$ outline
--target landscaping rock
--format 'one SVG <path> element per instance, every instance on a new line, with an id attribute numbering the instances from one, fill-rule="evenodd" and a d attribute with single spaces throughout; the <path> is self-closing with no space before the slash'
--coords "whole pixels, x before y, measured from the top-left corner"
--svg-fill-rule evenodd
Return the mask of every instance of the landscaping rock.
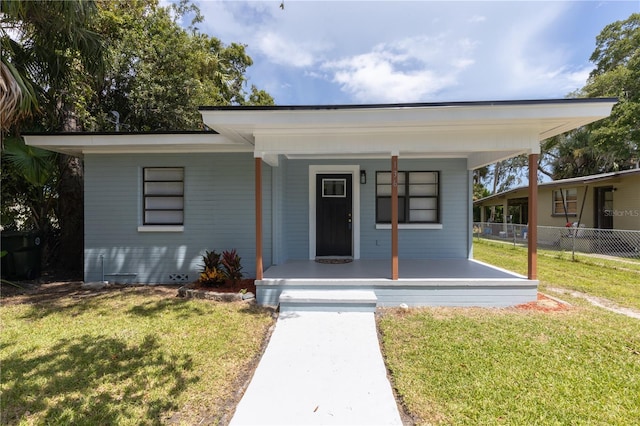
<path id="1" fill-rule="evenodd" d="M 204 299 L 217 301 L 228 302 L 241 301 L 245 299 L 246 294 L 239 293 L 232 293 L 218 292 L 206 290 L 194 289 L 183 286 L 178 289 L 178 297 L 193 298 Z M 251 294 L 253 293 L 246 293 Z"/>

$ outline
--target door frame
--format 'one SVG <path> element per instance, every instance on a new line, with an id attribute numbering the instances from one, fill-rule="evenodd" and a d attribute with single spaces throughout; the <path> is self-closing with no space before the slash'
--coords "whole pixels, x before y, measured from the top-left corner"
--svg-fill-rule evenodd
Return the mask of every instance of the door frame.
<path id="1" fill-rule="evenodd" d="M 352 226 L 352 247 L 354 259 L 360 259 L 360 181 L 359 177 L 360 173 L 360 165 L 309 165 L 309 172 L 309 259 L 313 261 L 316 257 L 316 178 L 318 174 L 350 174 L 352 177 Z"/>

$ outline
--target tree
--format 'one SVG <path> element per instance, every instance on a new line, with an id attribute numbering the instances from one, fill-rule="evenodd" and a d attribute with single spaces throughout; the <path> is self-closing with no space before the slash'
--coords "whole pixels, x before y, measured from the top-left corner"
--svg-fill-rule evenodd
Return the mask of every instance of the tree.
<path id="1" fill-rule="evenodd" d="M 640 167 L 640 14 L 631 14 L 627 20 L 615 22 L 606 26 L 596 38 L 596 47 L 590 59 L 595 65 L 584 88 L 572 95 L 576 97 L 617 97 L 619 101 L 614 107 L 610 117 L 543 142 L 542 151 L 549 161 L 547 174 L 554 179 L 568 178 Z"/>
<path id="2" fill-rule="evenodd" d="M 61 88 L 67 86 L 74 71 L 81 66 L 93 75 L 98 74 L 102 68 L 101 39 L 91 28 L 91 20 L 97 10 L 94 1 L 70 0 L 62 2 L 52 2 L 44 0 L 21 1 L 11 0 L 1 0 L 0 29 L 0 45 L 2 53 L 0 96 L 2 131 L 7 132 L 14 126 L 18 126 L 35 113 L 39 111 L 47 94 L 53 94 Z"/>
<path id="3" fill-rule="evenodd" d="M 590 58 L 595 66 L 585 86 L 581 90 L 569 94 L 568 97 L 617 97 L 620 101 L 614 106 L 610 117 L 542 142 L 538 171 L 554 180 L 588 175 L 640 167 L 640 14 L 635 13 L 625 20 L 615 22 L 606 26 L 596 38 L 596 47 Z M 523 162 L 515 159 L 504 174 L 505 163 L 492 165 L 494 190 L 507 189 L 518 181 L 517 177 L 522 175 Z"/>
<path id="4" fill-rule="evenodd" d="M 604 165 L 605 168 L 613 170 L 639 167 L 640 157 L 640 13 L 635 13 L 623 21 L 617 21 L 606 26 L 596 38 L 596 48 L 589 59 L 597 66 L 591 73 L 584 92 L 587 97 L 604 97 L 609 96 L 618 97 L 619 101 L 614 107 L 610 117 L 590 126 L 592 132 L 590 145 L 602 152 L 608 152 L 612 154 Z"/>
<path id="5" fill-rule="evenodd" d="M 2 47 L 2 91 L 0 95 L 2 103 L 2 128 L 3 140 L 19 137 L 21 128 L 37 126 L 40 130 L 57 131 L 77 130 L 75 111 L 78 107 L 80 75 L 100 76 L 103 70 L 102 39 L 92 28 L 93 19 L 97 11 L 94 1 L 72 0 L 63 2 L 2 0 L 0 43 Z M 82 265 L 82 170 L 80 161 L 72 157 L 58 155 L 41 158 L 53 168 L 57 165 L 58 173 L 49 173 L 50 178 L 57 177 L 56 185 L 30 181 L 29 176 L 34 170 L 27 169 L 37 163 L 28 162 L 14 169 L 26 180 L 25 185 L 19 184 L 16 189 L 22 188 L 23 194 L 22 202 L 32 216 L 31 221 L 41 227 L 51 219 L 42 217 L 50 214 L 50 200 L 55 200 L 56 222 L 60 229 L 60 244 L 66 255 L 60 257 L 59 265 L 71 270 L 80 270 Z M 44 197 L 43 191 L 56 187 L 56 195 Z M 8 158 L 15 160 L 17 151 L 8 151 Z M 24 153 L 35 154 L 27 149 Z"/>
<path id="6" fill-rule="evenodd" d="M 91 115 L 95 119 L 94 130 L 115 130 L 116 120 L 121 131 L 194 130 L 202 127 L 198 105 L 273 104 L 273 100 L 268 94 L 253 87 L 248 97 L 244 90 L 246 69 L 252 65 L 252 60 L 246 53 L 245 46 L 235 43 L 226 46 L 218 39 L 198 32 L 194 25 L 202 19 L 197 9 L 184 1 L 171 8 L 159 6 L 157 0 L 137 0 L 125 2 L 100 1 L 99 32 L 107 37 L 107 55 L 110 66 Z M 188 11 L 196 13 L 190 28 L 182 28 L 177 21 Z"/>
<path id="7" fill-rule="evenodd" d="M 200 129 L 202 125 L 198 105 L 272 104 L 273 100 L 267 93 L 252 86 L 249 95 L 245 91 L 245 71 L 253 63 L 242 44 L 225 45 L 218 39 L 199 33 L 195 26 L 202 18 L 197 8 L 186 0 L 161 8 L 157 0 L 133 0 L 125 2 L 72 0 L 63 2 L 0 0 L 2 8 L 1 23 L 2 62 L 0 88 L 3 140 L 18 138 L 21 130 L 56 132 L 123 130 L 127 131 Z M 82 270 L 83 235 L 82 164 L 80 159 L 60 154 L 46 159 L 57 165 L 56 171 L 42 188 L 51 189 L 54 209 L 45 208 L 54 226 L 59 226 L 61 255 L 58 264 L 68 270 Z M 39 198 L 33 193 L 37 186 L 15 176 L 21 169 L 8 160 L 2 164 L 3 222 L 26 212 L 32 212 L 31 223 L 35 223 L 35 209 L 26 208 Z M 195 15 L 192 25 L 185 30 L 177 23 L 187 12 Z M 11 204 L 26 207 L 16 214 L 4 204 L 10 198 Z"/>

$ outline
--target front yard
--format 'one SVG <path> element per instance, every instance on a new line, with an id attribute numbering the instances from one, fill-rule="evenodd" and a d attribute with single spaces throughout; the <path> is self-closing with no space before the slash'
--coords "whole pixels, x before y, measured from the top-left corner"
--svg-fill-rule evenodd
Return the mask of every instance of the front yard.
<path id="1" fill-rule="evenodd" d="M 4 298 L 0 312 L 2 331 L 0 339 L 1 389 L 1 424 L 13 424 L 138 425 L 168 423 L 183 424 L 216 424 L 227 421 L 240 396 L 238 392 L 252 373 L 273 320 L 271 311 L 250 306 L 244 302 L 222 303 L 175 298 L 176 290 L 150 287 L 134 287 L 100 292 L 89 292 L 50 298 L 32 303 L 12 303 L 12 298 Z"/>
<path id="2" fill-rule="evenodd" d="M 418 424 L 594 424 L 623 425 L 640 424 L 640 320 L 593 307 L 581 299 L 561 296 L 573 304 L 567 309 L 550 313 L 519 309 L 429 308 L 404 311 L 392 309 L 383 311 L 378 321 L 383 349 L 394 387 L 407 410 Z M 574 263 L 566 255 L 542 252 L 538 260 L 541 289 L 567 288 L 609 298 L 617 304 L 640 309 L 640 265 L 583 257 Z M 526 275 L 526 250 L 482 241 L 474 244 L 475 258 Z"/>
<path id="3" fill-rule="evenodd" d="M 103 291 L 67 292 L 3 298 L 0 310 L 1 424 L 132 424 L 227 424 L 257 361 L 274 321 L 273 311 L 241 302 L 227 303 L 175 298 L 176 290 L 159 287 L 124 287 Z M 572 303 L 569 308 L 548 312 L 515 308 L 499 309 L 461 308 L 383 309 L 377 313 L 383 351 L 398 397 L 416 424 L 640 424 L 640 320 L 596 308 L 581 299 L 561 296 Z M 542 290 L 559 287 L 589 292 L 635 309 L 640 308 L 640 266 L 589 259 L 573 262 L 559 254 L 540 254 L 539 271 Z M 482 242 L 475 245 L 476 258 L 521 273 L 526 272 L 526 251 Z"/>

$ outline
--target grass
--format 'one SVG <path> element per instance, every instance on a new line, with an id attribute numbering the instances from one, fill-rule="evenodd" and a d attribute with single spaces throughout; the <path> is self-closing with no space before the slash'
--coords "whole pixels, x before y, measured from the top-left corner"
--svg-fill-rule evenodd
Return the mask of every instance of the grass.
<path id="1" fill-rule="evenodd" d="M 253 371 L 251 364 L 259 354 L 268 329 L 273 323 L 270 311 L 239 303 L 216 303 L 192 299 L 186 300 L 140 288 L 134 288 L 79 298 L 62 298 L 35 304 L 4 304 L 0 309 L 2 332 L 0 339 L 1 387 L 1 424 L 65 424 L 88 425 L 102 424 L 143 425 L 173 422 L 179 424 L 217 424 L 228 414 L 248 372 Z"/>
<path id="2" fill-rule="evenodd" d="M 575 262 L 571 258 L 571 253 L 538 250 L 538 277 L 542 291 L 552 287 L 557 287 L 574 290 L 605 298 L 625 307 L 640 309 L 640 263 L 618 261 L 588 256 L 576 256 Z M 474 258 L 524 275 L 527 275 L 527 248 L 475 239 L 474 244 Z"/>
<path id="3" fill-rule="evenodd" d="M 575 307 L 568 311 L 549 313 L 503 309 L 472 309 L 434 308 L 408 311 L 387 310 L 379 320 L 383 349 L 395 386 L 405 405 L 418 424 L 519 424 L 640 424 L 640 336 L 637 320 L 589 307 Z"/>

